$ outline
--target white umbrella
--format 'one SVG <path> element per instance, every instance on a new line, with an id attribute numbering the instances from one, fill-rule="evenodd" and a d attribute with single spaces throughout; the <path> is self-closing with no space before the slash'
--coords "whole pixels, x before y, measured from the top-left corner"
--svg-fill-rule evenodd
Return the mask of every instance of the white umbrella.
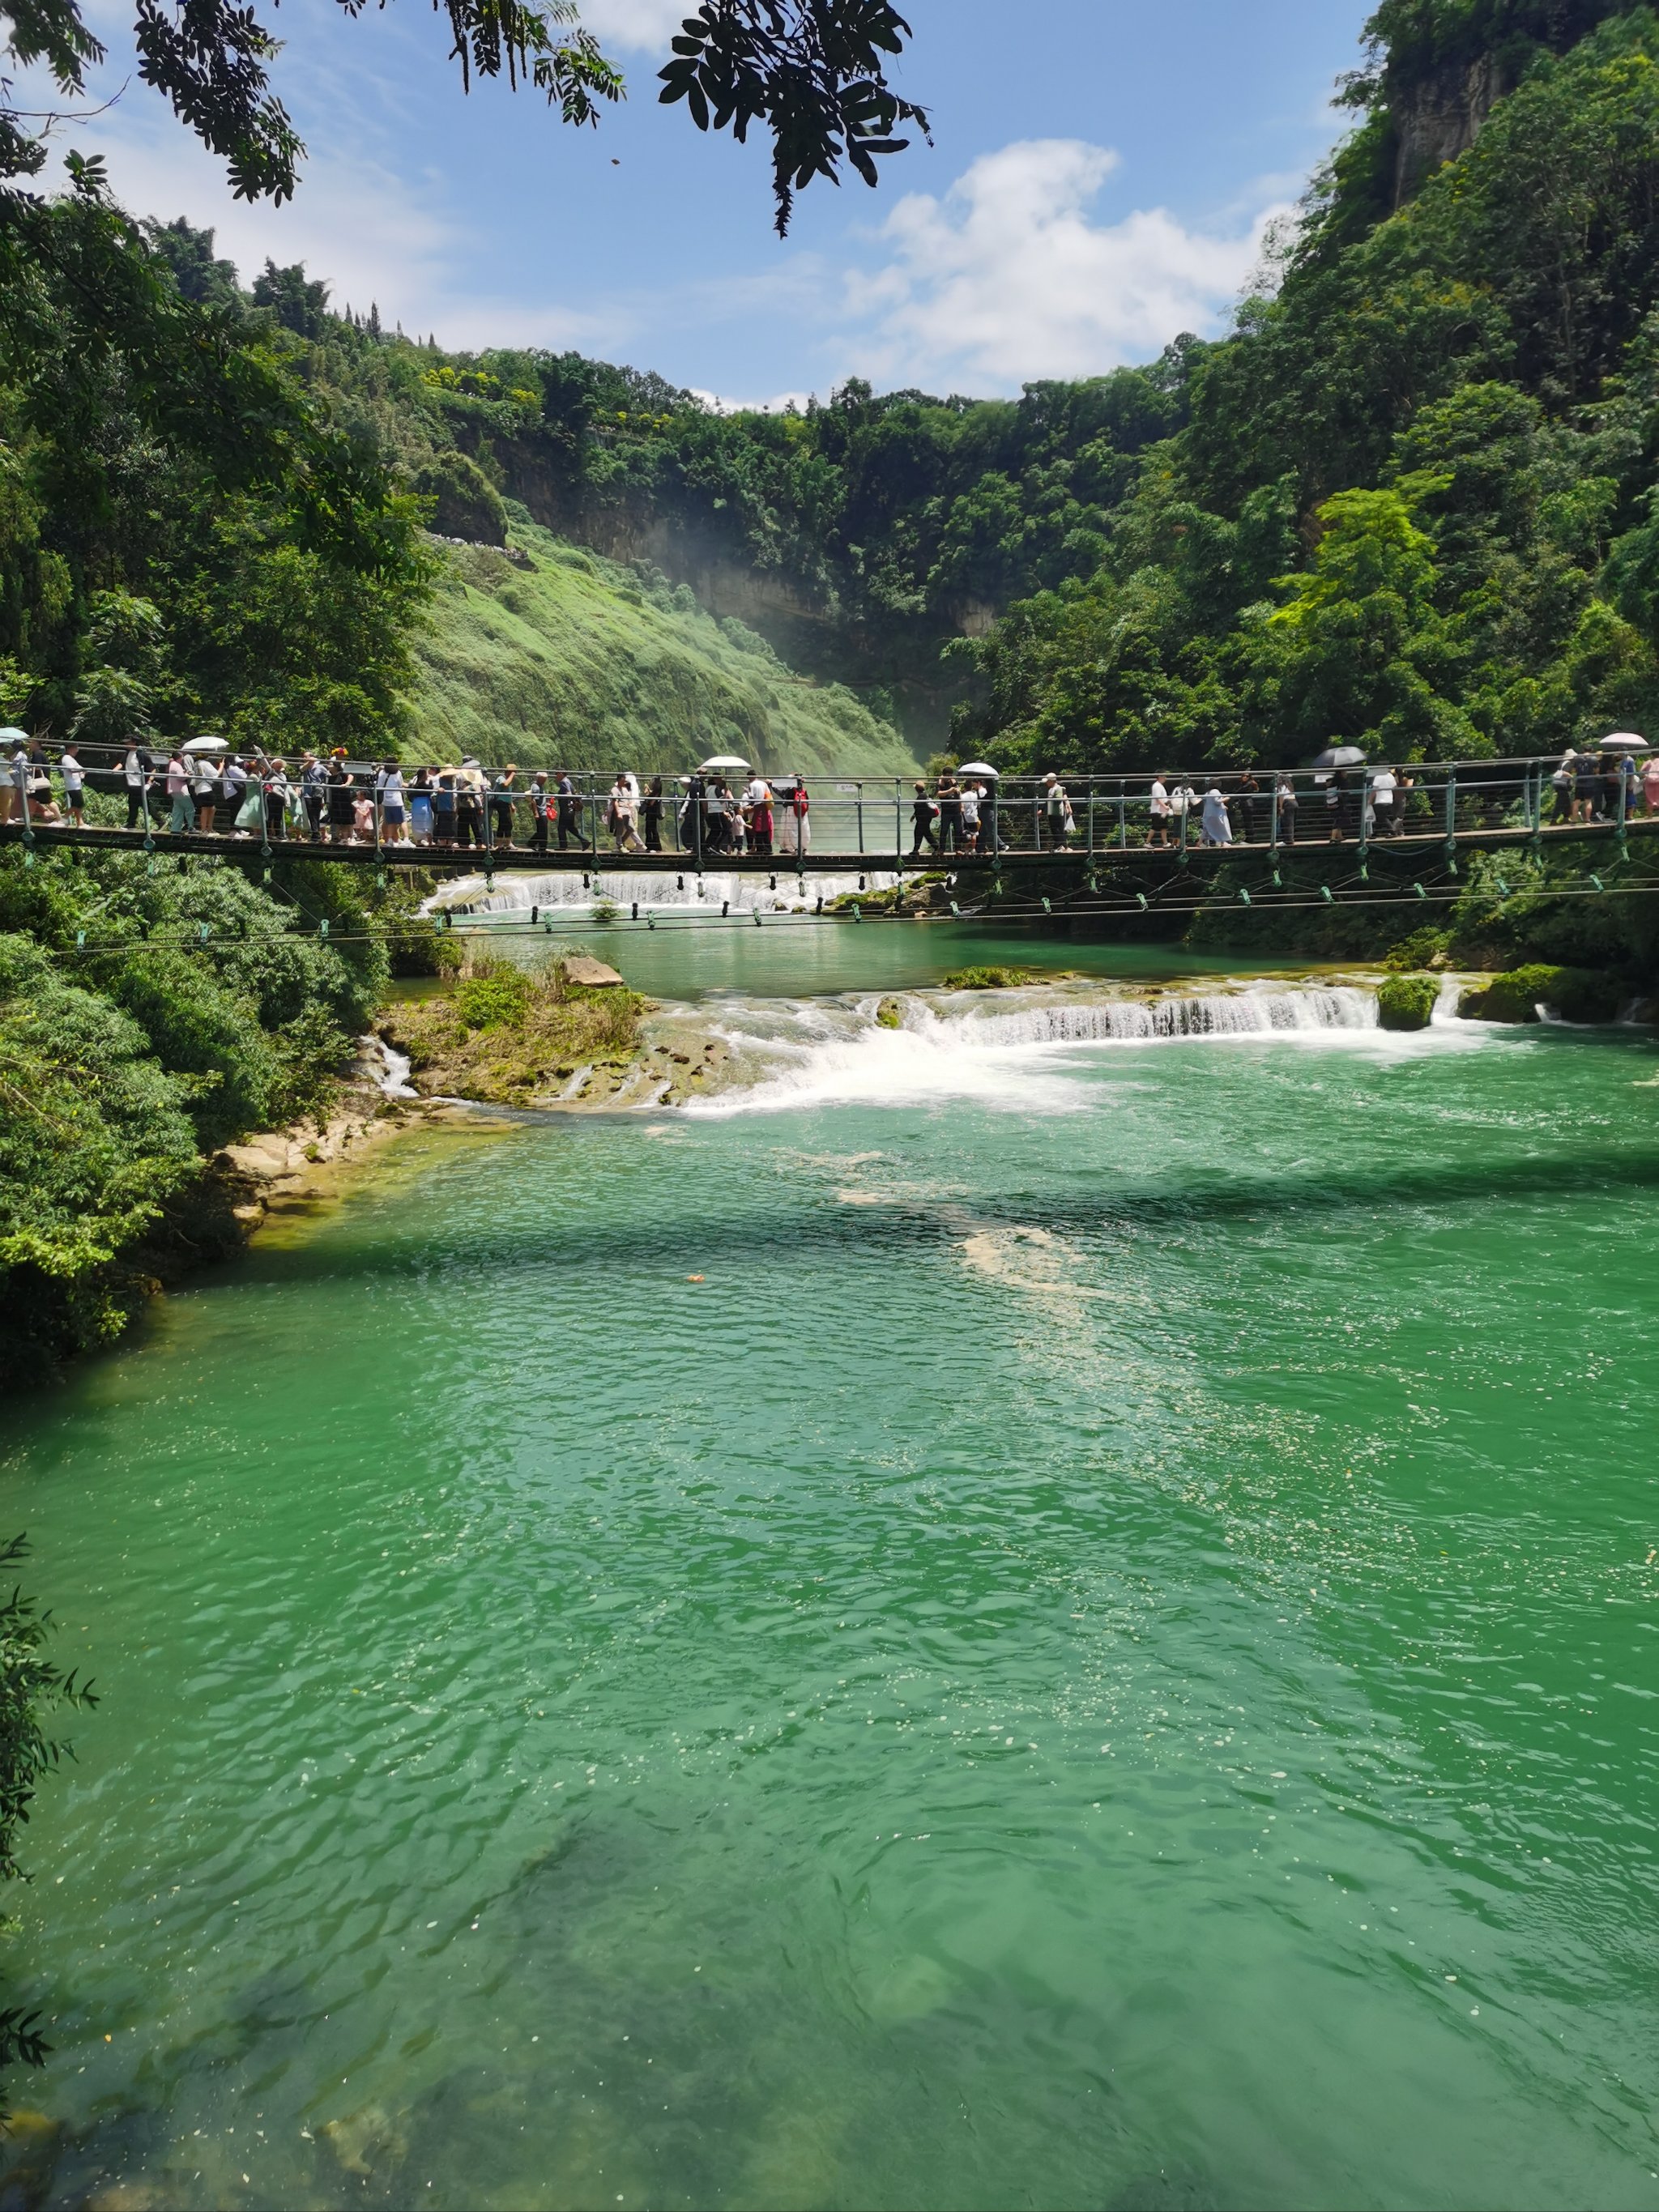
<path id="1" fill-rule="evenodd" d="M 959 775 L 983 775 L 994 779 L 1000 779 L 1000 770 L 985 762 L 972 762 L 963 765 L 955 772 Z"/>
<path id="2" fill-rule="evenodd" d="M 8 743 L 20 742 L 26 744 L 29 741 L 27 732 L 15 726 L 9 726 L 4 727 L 0 727 L 0 742 Z"/>
<path id="3" fill-rule="evenodd" d="M 219 736 L 202 735 L 186 741 L 181 750 L 187 754 L 204 754 L 228 750 L 228 741 Z"/>
<path id="4" fill-rule="evenodd" d="M 1600 740 L 1589 749 L 1595 751 L 1647 752 L 1654 750 L 1650 742 L 1632 732 L 1615 732 Z"/>
<path id="5" fill-rule="evenodd" d="M 1367 757 L 1363 749 L 1350 744 L 1340 744 L 1326 748 L 1310 764 L 1315 769 L 1331 770 L 1362 764 Z"/>
<path id="6" fill-rule="evenodd" d="M 704 761 L 700 767 L 699 773 L 707 773 L 710 771 L 747 770 L 751 764 L 745 759 L 733 756 L 716 756 Z"/>

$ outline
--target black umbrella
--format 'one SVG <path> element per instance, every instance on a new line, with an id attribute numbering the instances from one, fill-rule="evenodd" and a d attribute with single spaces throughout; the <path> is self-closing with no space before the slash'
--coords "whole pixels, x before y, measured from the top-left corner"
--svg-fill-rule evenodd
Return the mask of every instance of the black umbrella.
<path id="1" fill-rule="evenodd" d="M 1350 744 L 1339 744 L 1326 748 L 1311 763 L 1312 769 L 1327 771 L 1363 764 L 1367 758 L 1362 748 Z"/>

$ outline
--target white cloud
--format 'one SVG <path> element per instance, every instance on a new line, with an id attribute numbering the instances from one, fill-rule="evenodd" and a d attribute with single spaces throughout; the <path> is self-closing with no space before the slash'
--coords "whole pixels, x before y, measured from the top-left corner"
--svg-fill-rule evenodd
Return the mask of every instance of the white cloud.
<path id="1" fill-rule="evenodd" d="M 514 344 L 603 350 L 623 344 L 637 326 L 627 302 L 599 301 L 592 313 L 567 307 L 520 291 L 504 298 L 477 291 L 465 281 L 472 228 L 453 213 L 448 183 L 441 172 L 399 167 L 370 150 L 375 138 L 358 131 L 359 151 L 337 153 L 333 145 L 351 134 L 326 131 L 304 166 L 301 184 L 291 202 L 246 202 L 232 197 L 222 162 L 177 123 L 157 94 L 135 84 L 109 112 L 76 131 L 76 145 L 103 157 L 116 199 L 136 215 L 185 218 L 215 233 L 216 252 L 236 264 L 244 285 L 251 284 L 268 258 L 283 265 L 302 261 L 309 276 L 329 283 L 332 306 L 366 313 L 373 301 L 388 327 L 400 322 L 412 337 L 434 331 L 444 345 L 460 349 Z M 386 155 L 395 149 L 378 133 Z"/>
<path id="2" fill-rule="evenodd" d="M 602 46 L 655 52 L 665 48 L 671 38 L 678 32 L 682 21 L 695 12 L 696 0 L 580 0 L 580 11 L 583 25 L 596 35 Z"/>
<path id="3" fill-rule="evenodd" d="M 792 408 L 803 413 L 815 395 L 804 390 L 785 391 L 764 398 L 735 398 L 710 391 L 691 386 L 693 396 L 702 400 L 714 411 L 720 414 L 763 412 L 781 414 Z"/>
<path id="4" fill-rule="evenodd" d="M 893 250 L 885 268 L 848 278 L 848 306 L 858 331 L 849 346 L 858 368 L 879 381 L 975 388 L 1015 386 L 1031 378 L 1079 376 L 1151 357 L 1181 331 L 1212 329 L 1260 258 L 1265 226 L 1284 208 L 1263 208 L 1245 228 L 1216 234 L 1187 227 L 1164 210 L 1138 210 L 1111 224 L 1092 222 L 1088 210 L 1119 159 L 1112 150 L 1073 139 L 1019 142 L 976 159 L 943 198 L 909 194 L 893 209 L 879 234 Z"/>

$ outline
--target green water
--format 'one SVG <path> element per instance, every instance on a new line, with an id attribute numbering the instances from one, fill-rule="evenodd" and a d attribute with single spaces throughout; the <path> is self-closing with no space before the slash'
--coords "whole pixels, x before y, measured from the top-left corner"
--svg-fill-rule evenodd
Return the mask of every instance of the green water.
<path id="1" fill-rule="evenodd" d="M 668 1000 L 700 999 L 724 992 L 802 994 L 927 988 L 953 969 L 973 964 L 999 964 L 1039 973 L 1051 968 L 1152 982 L 1227 974 L 1237 963 L 1226 957 L 1158 943 L 1125 945 L 1010 927 L 994 930 L 967 923 L 869 921 L 859 925 L 770 917 L 759 928 L 749 921 L 663 915 L 655 923 L 596 927 L 580 915 L 556 914 L 538 929 L 522 913 L 492 916 L 471 927 L 482 930 L 490 949 L 538 965 L 556 946 L 576 950 L 613 963 L 638 990 Z"/>
<path id="2" fill-rule="evenodd" d="M 120 2185 L 128 2206 L 1655 2206 L 1656 1368 L 1659 1053 L 1627 1036 L 1541 1031 L 1300 1036 L 1006 1052 L 958 1086 L 946 1055 L 855 1103 L 412 1135 L 327 1209 L 161 1308 L 134 1346 L 5 1416 L 6 1524 L 30 1530 L 38 1584 L 106 1694 L 35 1820 L 13 1970 L 50 2014 L 53 2063 L 24 2094 L 64 2124 L 30 2185 L 63 2206 Z"/>

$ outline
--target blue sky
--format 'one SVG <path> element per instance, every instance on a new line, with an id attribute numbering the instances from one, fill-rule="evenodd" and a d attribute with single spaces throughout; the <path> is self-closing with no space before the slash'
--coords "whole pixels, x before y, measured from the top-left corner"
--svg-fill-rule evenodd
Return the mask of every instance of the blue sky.
<path id="1" fill-rule="evenodd" d="M 112 50 L 95 97 L 127 87 L 108 113 L 63 136 L 106 156 L 115 190 L 134 211 L 210 224 L 247 279 L 268 254 L 330 279 L 335 297 L 459 349 L 495 343 L 580 347 L 732 401 L 761 402 L 827 390 L 848 374 L 941 392 L 1015 392 L 1028 377 L 1085 374 L 1150 356 L 1181 329 L 1216 330 L 1260 258 L 1263 228 L 1291 204 L 1343 124 L 1328 103 L 1336 77 L 1358 62 L 1363 0 L 909 0 L 915 40 L 902 67 L 903 88 L 933 111 L 936 141 L 889 161 L 882 189 L 816 185 L 801 198 L 789 240 L 774 236 L 765 151 L 698 135 L 682 110 L 659 107 L 653 81 L 682 9 L 676 0 L 586 0 L 582 14 L 628 74 L 631 97 L 593 132 L 568 131 L 536 99 L 487 83 L 463 98 L 439 17 L 413 0 L 351 20 L 333 0 L 289 0 L 262 13 L 288 42 L 275 68 L 279 88 L 312 151 L 295 200 L 283 210 L 234 203 L 216 164 L 135 78 L 120 0 L 94 0 L 89 13 Z"/>

